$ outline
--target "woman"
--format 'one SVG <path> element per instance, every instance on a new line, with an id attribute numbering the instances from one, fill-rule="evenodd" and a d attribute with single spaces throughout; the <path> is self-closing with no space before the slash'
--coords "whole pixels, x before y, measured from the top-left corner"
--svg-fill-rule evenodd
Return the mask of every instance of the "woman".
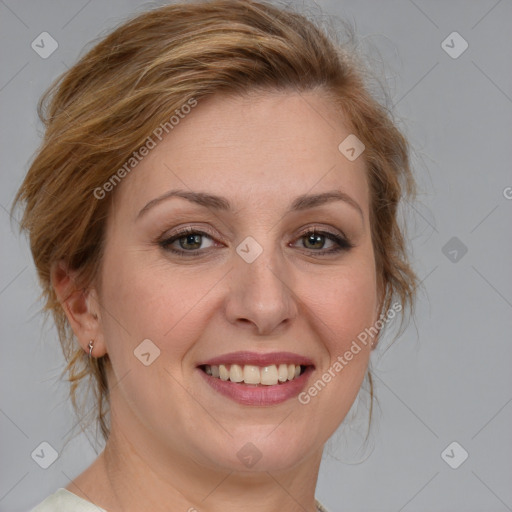
<path id="1" fill-rule="evenodd" d="M 369 357 L 386 322 L 413 302 L 416 281 L 407 259 L 395 212 L 402 196 L 413 193 L 407 143 L 386 112 L 365 88 L 364 73 L 350 53 L 339 48 L 303 16 L 268 4 L 249 1 L 221 0 L 167 6 L 147 12 L 120 26 L 79 60 L 54 86 L 41 104 L 47 133 L 14 202 L 25 206 L 22 227 L 29 232 L 31 248 L 44 292 L 46 310 L 54 316 L 68 366 L 72 403 L 82 417 L 76 398 L 77 385 L 90 375 L 97 393 L 96 418 L 106 444 L 100 456 L 81 475 L 37 506 L 33 511 L 230 511 L 324 511 L 314 494 L 324 445 L 344 419 L 368 374 Z"/>

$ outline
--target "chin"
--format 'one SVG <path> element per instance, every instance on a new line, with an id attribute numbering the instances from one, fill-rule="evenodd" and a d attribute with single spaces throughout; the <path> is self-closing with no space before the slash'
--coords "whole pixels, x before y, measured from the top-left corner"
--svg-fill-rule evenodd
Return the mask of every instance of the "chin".
<path id="1" fill-rule="evenodd" d="M 213 454 L 210 449 L 207 456 L 215 465 L 227 471 L 248 472 L 267 472 L 284 471 L 292 468 L 305 459 L 314 449 L 313 440 L 300 437 L 296 431 L 292 437 L 288 431 L 278 432 L 279 426 L 277 430 L 261 429 L 244 429 L 244 435 L 237 434 L 232 437 L 226 436 L 224 443 L 211 442 L 217 448 Z"/>

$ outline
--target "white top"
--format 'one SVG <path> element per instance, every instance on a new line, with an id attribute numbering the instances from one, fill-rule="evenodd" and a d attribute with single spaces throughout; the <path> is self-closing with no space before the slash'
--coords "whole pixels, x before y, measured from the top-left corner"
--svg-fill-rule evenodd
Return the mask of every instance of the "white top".
<path id="1" fill-rule="evenodd" d="M 43 501 L 29 512 L 106 512 L 105 510 L 84 499 L 64 488 L 59 488 L 56 492 L 50 495 Z"/>
<path id="2" fill-rule="evenodd" d="M 56 492 L 49 496 L 29 512 L 108 512 L 64 488 L 59 488 Z M 327 511 L 316 499 L 316 505 L 319 512 L 327 512 Z"/>

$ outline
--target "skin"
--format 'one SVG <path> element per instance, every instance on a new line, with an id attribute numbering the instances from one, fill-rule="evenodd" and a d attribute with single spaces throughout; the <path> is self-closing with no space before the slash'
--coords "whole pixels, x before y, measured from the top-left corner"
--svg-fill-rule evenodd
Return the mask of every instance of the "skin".
<path id="1" fill-rule="evenodd" d="M 299 94 L 292 92 L 262 92 L 239 96 L 218 96 L 202 101 L 117 187 L 107 227 L 105 252 L 100 275 L 86 293 L 69 293 L 74 274 L 61 265 L 54 268 L 51 278 L 76 336 L 86 353 L 89 340 L 94 339 L 94 357 L 108 353 L 112 364 L 108 375 L 111 405 L 111 435 L 103 452 L 67 489 L 111 512 L 193 510 L 202 512 L 257 511 L 314 511 L 314 493 L 324 444 L 341 423 L 357 395 L 366 370 L 371 349 L 369 343 L 305 406 L 295 398 L 271 407 L 242 406 L 213 391 L 200 376 L 197 363 L 231 351 L 292 351 L 312 358 L 316 368 L 307 385 L 314 383 L 350 346 L 359 333 L 375 323 L 381 310 L 369 220 L 369 193 L 363 157 L 348 161 L 337 147 L 351 132 L 321 91 Z M 233 205 L 233 213 L 206 208 L 179 197 L 163 201 L 137 218 L 139 211 L 149 202 L 169 190 L 177 188 L 225 196 Z M 288 212 L 289 205 L 299 195 L 331 191 L 341 190 L 358 204 L 360 211 L 346 201 L 334 201 L 304 211 Z M 180 257 L 162 249 L 156 240 L 189 225 L 210 234 L 195 246 L 185 237 L 172 243 L 173 248 L 202 253 L 197 257 Z M 325 236 L 311 246 L 303 234 L 314 227 L 348 237 L 354 248 L 320 256 L 338 244 Z M 132 353 L 143 339 L 149 339 L 160 349 L 160 357 L 146 367 Z M 250 265 L 236 253 L 237 246 L 250 235 L 264 250 Z M 237 451 L 251 441 L 263 456 L 254 467 L 246 468 L 237 457 Z"/>

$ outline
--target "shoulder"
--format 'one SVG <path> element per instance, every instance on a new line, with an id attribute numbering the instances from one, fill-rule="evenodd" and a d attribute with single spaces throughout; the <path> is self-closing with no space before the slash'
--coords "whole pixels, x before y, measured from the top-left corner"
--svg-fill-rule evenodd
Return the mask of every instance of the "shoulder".
<path id="1" fill-rule="evenodd" d="M 50 495 L 28 512 L 108 512 L 103 509 L 85 500 L 64 488 L 59 488 L 56 492 Z M 316 501 L 316 505 L 319 512 L 328 512 L 317 499 Z"/>
<path id="2" fill-rule="evenodd" d="M 326 508 L 317 500 L 315 500 L 316 505 L 318 512 L 328 512 Z"/>
<path id="3" fill-rule="evenodd" d="M 50 495 L 28 512 L 106 512 L 106 511 L 90 502 L 85 500 L 64 488 L 59 488 L 56 492 Z"/>

